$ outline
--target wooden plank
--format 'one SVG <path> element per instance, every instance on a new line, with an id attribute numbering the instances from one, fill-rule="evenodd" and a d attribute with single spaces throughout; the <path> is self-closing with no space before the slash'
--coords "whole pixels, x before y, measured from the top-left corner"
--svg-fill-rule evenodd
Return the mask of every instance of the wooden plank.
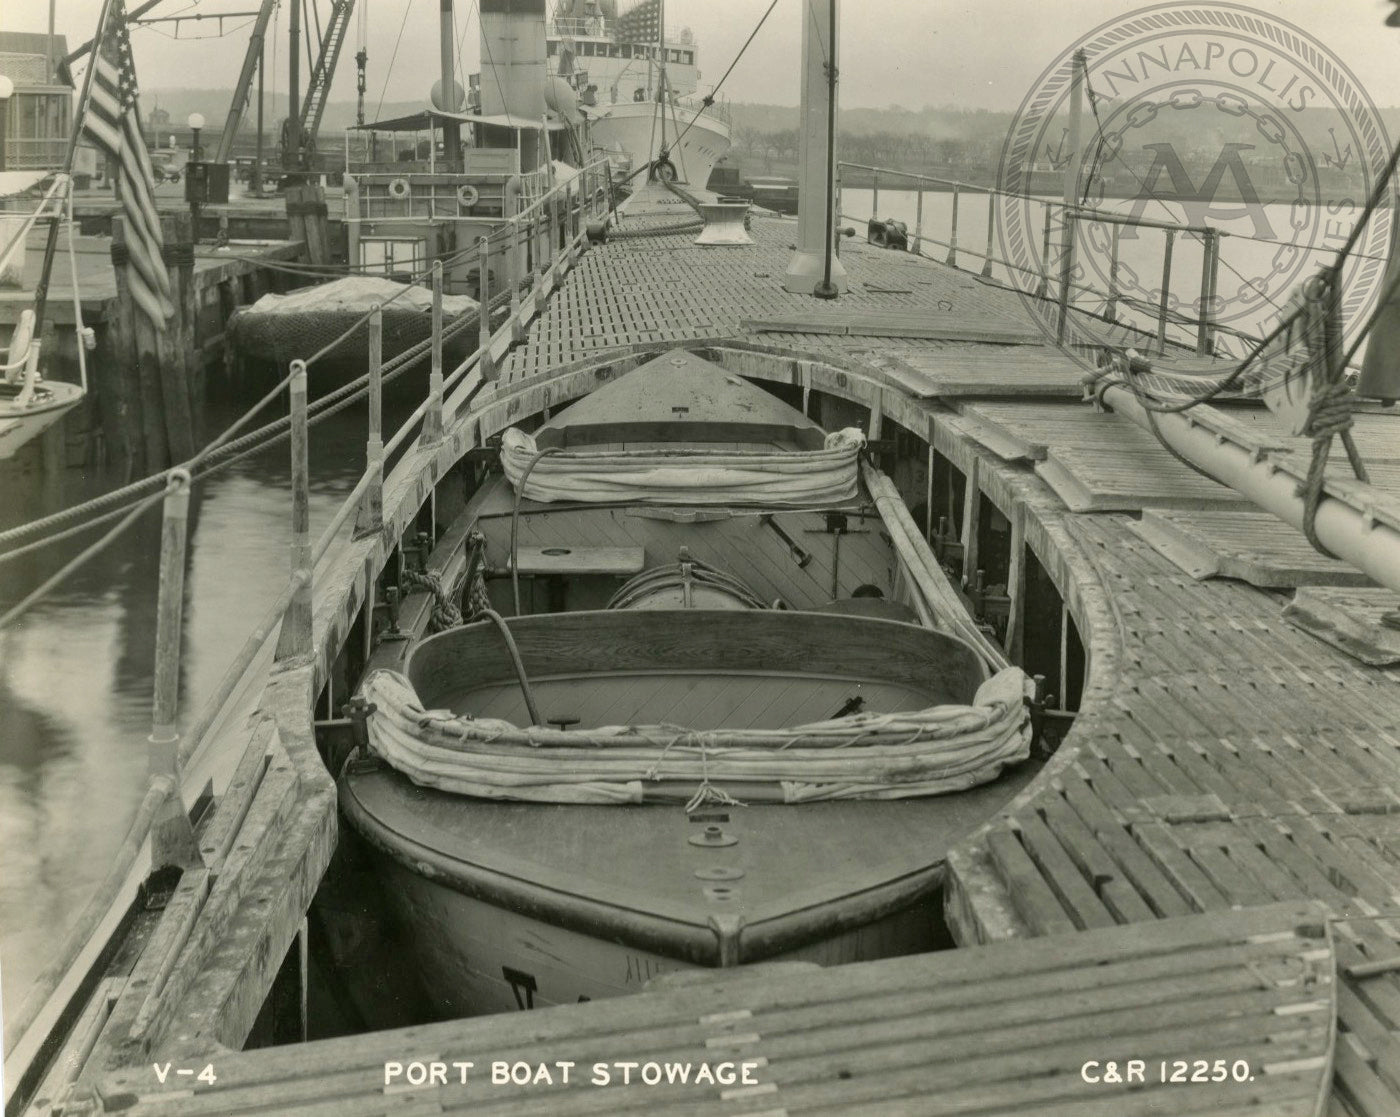
<path id="1" fill-rule="evenodd" d="M 1400 663 L 1400 631 L 1383 623 L 1381 618 L 1396 608 L 1395 595 L 1387 590 L 1344 590 L 1301 588 L 1283 612 L 1284 618 L 1293 625 L 1368 666 L 1389 666 Z"/>
<path id="2" fill-rule="evenodd" d="M 1316 552 L 1301 533 L 1268 513 L 1212 512 L 1146 509 L 1139 523 L 1128 526 L 1194 578 L 1230 577 L 1264 588 L 1289 588 L 1306 585 L 1367 586 L 1374 584 L 1367 575 L 1337 560 Z"/>
<path id="3" fill-rule="evenodd" d="M 1363 1117 L 1392 1117 L 1400 1106 L 1400 1099 L 1385 1086 L 1364 1056 L 1358 1051 L 1349 1035 L 1344 1034 L 1338 1037 L 1335 1054 L 1335 1089 L 1344 1097 L 1351 1108 Z"/>
<path id="4" fill-rule="evenodd" d="M 1014 817 L 1014 823 L 1018 829 L 1026 852 L 1040 870 L 1043 879 L 1079 927 L 1084 928 L 1113 926 L 1117 922 L 1073 860 L 1065 851 L 1056 836 L 1038 815 L 1021 814 Z"/>
<path id="5" fill-rule="evenodd" d="M 1181 894 L 1187 897 L 1197 911 L 1209 911 L 1230 908 L 1231 902 L 1175 842 L 1168 827 L 1160 823 L 1137 822 L 1130 827 L 1131 833 Z"/>
<path id="6" fill-rule="evenodd" d="M 1146 922 L 1156 918 L 1156 914 L 1140 896 L 1110 855 L 1099 842 L 1097 837 L 1065 801 L 1055 794 L 1039 796 L 1035 806 L 1068 855 L 1090 883 L 1096 894 L 1118 922 Z"/>
<path id="7" fill-rule="evenodd" d="M 521 574 L 549 576 L 566 575 L 610 575 L 625 576 L 639 573 L 645 568 L 645 553 L 642 547 L 612 547 L 560 545 L 561 546 L 517 547 L 517 568 Z"/>
<path id="8" fill-rule="evenodd" d="M 1051 447 L 1044 462 L 1036 464 L 1036 471 L 1056 492 L 1071 510 L 1080 512 L 1135 511 L 1150 507 L 1194 509 L 1231 509 L 1249 503 L 1238 492 L 1200 476 L 1175 460 L 1167 451 L 1110 452 Z"/>
<path id="9" fill-rule="evenodd" d="M 1055 894 L 1045 882 L 1038 868 L 1027 854 L 1018 837 L 1012 833 L 994 826 L 985 837 L 988 850 L 1007 890 L 1024 918 L 1037 934 L 1044 935 L 1073 931 L 1076 925 Z"/>
<path id="10" fill-rule="evenodd" d="M 743 318 L 738 327 L 745 332 L 762 333 L 766 332 L 936 339 L 946 341 L 973 342 L 1001 345 L 1024 345 L 1043 346 L 1046 341 L 1044 334 L 1034 327 L 1012 322 L 982 327 L 965 325 L 955 321 L 937 322 L 925 314 L 899 315 L 863 313 L 859 314 L 794 314 L 771 318 Z"/>
<path id="11" fill-rule="evenodd" d="M 1123 870 L 1128 878 L 1158 916 L 1169 917 L 1190 914 L 1193 909 L 1155 864 L 1131 838 L 1124 827 L 1094 794 L 1087 784 L 1077 777 L 1068 774 L 1061 778 L 1066 801 Z"/>

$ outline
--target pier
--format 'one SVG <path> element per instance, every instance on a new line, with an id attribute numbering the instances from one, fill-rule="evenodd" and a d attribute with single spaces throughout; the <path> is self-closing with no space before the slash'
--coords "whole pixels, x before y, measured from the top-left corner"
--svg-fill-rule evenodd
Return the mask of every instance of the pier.
<path id="1" fill-rule="evenodd" d="M 114 259 L 122 255 L 125 232 L 110 192 L 80 191 L 74 201 L 78 288 L 83 324 L 94 330 L 96 347 L 89 359 L 92 389 L 86 403 L 21 458 L 19 468 L 31 455 L 46 471 L 105 461 L 123 461 L 135 477 L 190 458 L 208 436 L 204 423 L 208 376 L 234 366 L 224 327 L 231 314 L 268 293 L 307 283 L 307 273 L 299 264 L 328 262 L 333 235 L 325 215 L 288 221 L 287 201 L 279 195 L 204 208 L 197 238 L 188 209 L 170 205 L 169 187 L 159 195 L 167 267 L 178 304 L 172 325 L 160 339 L 143 327 Z M 50 314 L 56 350 L 52 379 L 78 381 L 72 275 L 66 260 L 66 233 L 50 285 Z M 33 297 L 27 287 L 0 287 L 0 330 L 12 328 Z M 36 274 L 45 234 L 42 228 L 29 236 L 28 253 Z M 324 211 L 324 189 L 310 186 L 298 189 L 314 191 Z"/>
<path id="2" fill-rule="evenodd" d="M 103 991 L 72 1026 L 88 1069 L 56 1064 L 34 1093 L 51 1113 L 442 1112 L 462 1107 L 505 1114 L 639 1111 L 689 1113 L 910 1112 L 910 1099 L 935 1093 L 952 1113 L 1090 1114 L 1266 1112 L 1380 1117 L 1400 1111 L 1400 730 L 1394 653 L 1374 619 L 1386 600 L 1358 571 L 1281 537 L 1280 522 L 1185 464 L 1124 415 L 1084 401 L 1084 369 L 1040 334 L 1019 295 L 969 270 L 850 240 L 841 247 L 850 293 L 827 304 L 781 289 L 796 224 L 755 214 L 749 247 L 703 248 L 673 230 L 688 211 L 659 186 L 639 190 L 605 243 L 589 244 L 586 207 L 575 207 L 535 284 L 470 359 L 443 379 L 389 449 L 403 452 L 380 486 L 372 459 L 341 515 L 314 549 L 286 593 L 281 648 L 258 645 L 266 687 L 221 721 L 224 749 L 248 739 L 197 834 L 205 863 L 183 873 L 138 958 L 117 957 L 100 969 Z M 941 556 L 960 564 L 979 610 L 1026 672 L 1043 676 L 1058 748 L 1010 807 L 947 854 L 944 916 L 957 950 L 827 971 L 743 971 L 661 985 L 637 997 L 242 1052 L 280 968 L 295 984 L 306 909 L 335 839 L 334 789 L 317 752 L 312 710 L 339 708 L 361 643 L 374 633 L 376 581 L 417 531 L 435 532 L 434 489 L 468 453 L 520 417 L 557 406 L 672 347 L 686 346 L 821 413 L 864 426 L 877 454 L 901 448 L 895 483 L 924 498 L 920 526 Z M 759 1060 L 758 1082 L 661 1094 L 591 1086 L 385 1083 L 385 1063 L 715 1058 Z M 1191 421 L 1218 443 L 1243 447 L 1286 474 L 1306 467 L 1307 440 L 1280 437 L 1245 410 L 1199 406 Z M 1149 1065 L 1244 1059 L 1253 1077 L 1230 1088 L 1151 1081 L 1106 1087 L 1087 1064 L 1141 1058 Z M 1356 434 L 1378 490 L 1367 514 L 1389 524 L 1400 506 L 1400 453 L 1390 415 L 1361 413 Z M 217 1069 L 218 1083 L 154 1079 L 151 1061 Z M 1325 484 L 1336 500 L 1358 500 L 1341 462 Z M 413 591 L 403 609 L 431 608 L 429 594 Z"/>

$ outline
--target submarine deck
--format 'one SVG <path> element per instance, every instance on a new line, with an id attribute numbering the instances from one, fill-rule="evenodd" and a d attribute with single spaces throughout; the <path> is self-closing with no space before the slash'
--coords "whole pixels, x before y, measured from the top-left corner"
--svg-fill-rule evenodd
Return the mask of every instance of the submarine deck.
<path id="1" fill-rule="evenodd" d="M 769 1012 L 846 1015 L 846 998 L 901 1026 L 812 1032 L 814 1047 L 786 1032 L 764 1067 L 764 1092 L 687 1098 L 675 1112 L 806 1112 L 820 1104 L 908 1113 L 903 1083 L 992 1112 L 1012 1101 L 1034 1113 L 1259 1112 L 1400 1113 L 1400 690 L 1377 614 L 1383 602 L 1347 567 L 1316 555 L 1232 491 L 1194 473 L 1128 420 L 1081 403 L 1082 368 L 1050 345 L 1036 342 L 1021 297 L 965 271 L 856 242 L 842 245 L 851 293 L 827 304 L 780 290 L 797 224 L 756 215 L 751 248 L 694 248 L 687 237 L 644 233 L 676 221 L 675 199 L 649 187 L 637 195 L 622 224 L 643 234 L 594 246 L 580 257 L 500 366 L 501 380 L 470 405 L 477 438 L 576 393 L 581 380 L 614 374 L 664 345 L 702 342 L 743 358 L 779 346 L 811 356 L 791 361 L 791 384 L 842 395 L 869 418 L 873 438 L 889 423 L 931 444 L 965 479 L 964 547 L 975 567 L 979 521 L 996 511 L 1007 523 L 1019 578 L 1033 557 L 1061 595 L 1086 648 L 1087 671 L 1074 722 L 1044 773 L 1005 810 L 949 855 L 948 918 L 963 950 L 813 974 L 759 976 L 504 1019 L 460 1022 L 219 1058 L 230 1083 L 218 1112 L 276 1110 L 292 1085 L 326 1112 L 428 1112 L 491 1100 L 503 1113 L 556 1111 L 561 1095 L 386 1093 L 364 1061 L 478 1052 L 540 1060 L 595 1048 L 599 1059 L 635 1056 L 638 1012 L 657 1012 L 656 1050 L 732 1052 L 737 1034 L 764 1052 Z M 1124 988 L 1195 989 L 1215 1021 L 1247 1022 L 1264 1013 L 1277 1028 L 1265 1040 L 1247 1030 L 1210 1040 L 1212 1060 L 1250 1047 L 1286 1070 L 1255 1082 L 1280 1094 L 1212 1093 L 1211 1086 L 1108 1091 L 1077 1084 L 1080 1064 L 1112 1050 L 1121 1020 L 1100 1005 L 1072 1042 L 1048 1023 L 1006 1019 L 1007 1066 L 1027 1058 L 1016 1028 L 1033 1028 L 1056 1057 L 1035 1077 L 1013 1079 L 961 1059 L 979 1048 L 965 1014 L 987 1012 L 977 983 L 1006 974 L 1059 973 L 1067 982 L 1055 999 L 1099 996 L 1095 978 L 1130 957 L 1143 974 Z M 1249 952 L 1297 933 L 1276 922 L 1305 901 L 1334 944 L 1336 1021 L 1319 1072 L 1313 1035 L 1274 981 Z M 1378 483 L 1400 497 L 1400 443 L 1389 415 L 1359 414 L 1357 439 Z M 1145 993 L 1164 1057 L 1187 1057 L 1209 1033 L 1189 1014 L 1162 1013 Z M 141 1097 L 140 1112 L 193 1112 L 198 1097 L 163 1102 L 146 1069 L 107 1076 L 102 1090 Z M 1282 460 L 1306 455 L 1304 442 L 1265 435 L 1248 412 L 1218 410 L 1213 421 Z M 933 1036 L 943 1026 L 965 1035 L 920 1051 L 927 1069 L 891 1072 L 911 1049 L 908 1029 Z M 1350 652 L 1293 622 L 1304 602 L 1324 619 L 1313 630 L 1351 630 Z M 815 1090 L 795 1067 L 840 1068 L 849 1058 L 852 1071 Z M 618 1094 L 572 1092 L 578 1110 L 617 1111 Z M 951 1018 L 933 1007 L 946 980 L 968 982 Z M 1325 1105 L 1308 1097 L 1303 1078 L 1316 1073 L 1331 1090 Z M 1236 976 L 1204 978 L 1196 949 Z M 706 1033 L 705 1014 L 743 1014 Z"/>

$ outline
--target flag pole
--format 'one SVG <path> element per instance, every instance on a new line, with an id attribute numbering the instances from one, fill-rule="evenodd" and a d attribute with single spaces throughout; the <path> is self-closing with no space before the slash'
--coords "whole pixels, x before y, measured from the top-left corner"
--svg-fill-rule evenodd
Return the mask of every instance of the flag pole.
<path id="1" fill-rule="evenodd" d="M 72 172 L 77 147 L 88 109 L 96 67 L 101 54 L 102 42 L 115 0 L 104 0 L 100 15 L 91 58 L 84 76 L 83 86 L 68 142 L 62 172 L 68 179 L 67 190 L 72 191 Z M 62 208 L 49 219 L 49 226 L 41 270 L 35 291 L 33 338 L 37 341 L 40 337 L 47 301 L 49 281 L 56 250 Z"/>

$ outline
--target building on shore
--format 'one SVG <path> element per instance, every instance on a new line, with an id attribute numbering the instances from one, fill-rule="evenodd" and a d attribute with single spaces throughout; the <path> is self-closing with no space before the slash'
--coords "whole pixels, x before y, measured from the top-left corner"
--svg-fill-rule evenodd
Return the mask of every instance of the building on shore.
<path id="1" fill-rule="evenodd" d="M 3 106 L 3 153 L 0 157 L 0 170 L 56 169 L 62 166 L 72 120 L 74 88 L 61 61 L 68 53 L 64 35 L 0 31 L 0 73 L 13 83 L 13 92 Z"/>

